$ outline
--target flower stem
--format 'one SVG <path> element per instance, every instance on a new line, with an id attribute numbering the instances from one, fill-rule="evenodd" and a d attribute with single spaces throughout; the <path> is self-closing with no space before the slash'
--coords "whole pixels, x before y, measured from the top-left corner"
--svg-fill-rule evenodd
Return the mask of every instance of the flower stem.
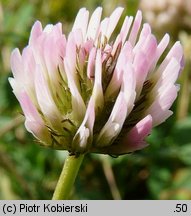
<path id="1" fill-rule="evenodd" d="M 52 200 L 64 200 L 68 199 L 69 196 L 74 183 L 79 170 L 79 169 L 84 157 L 84 154 L 80 154 L 79 156 L 71 155 L 68 156 L 65 161 L 64 166 L 62 170 L 61 174 L 58 181 L 53 195 Z"/>

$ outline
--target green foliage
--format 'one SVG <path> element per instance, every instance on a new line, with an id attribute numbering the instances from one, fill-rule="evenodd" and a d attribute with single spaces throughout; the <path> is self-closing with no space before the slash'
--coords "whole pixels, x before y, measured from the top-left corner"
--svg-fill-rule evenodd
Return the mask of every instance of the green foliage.
<path id="1" fill-rule="evenodd" d="M 50 22 L 55 23 L 59 21 L 63 23 L 64 32 L 68 33 L 77 11 L 80 7 L 85 6 L 91 11 L 99 5 L 104 6 L 104 13 L 109 14 L 111 10 L 118 5 L 125 6 L 125 14 L 134 15 L 137 9 L 138 1 L 129 0 L 114 1 L 87 0 L 70 2 L 65 0 L 61 1 L 57 0 L 53 1 L 49 0 L 43 1 L 32 0 L 28 1 L 19 0 L 15 1 L 5 0 L 0 2 L 0 114 L 0 199 L 51 199 L 52 195 L 64 161 L 67 152 L 59 151 L 55 151 L 41 147 L 36 142 L 32 136 L 27 133 L 24 127 L 23 120 L 16 117 L 20 116 L 21 110 L 14 96 L 7 80 L 10 75 L 10 67 L 9 62 L 11 50 L 16 47 L 23 48 L 27 45 L 30 29 L 35 20 L 39 19 L 44 25 Z M 107 170 L 103 170 L 105 162 L 110 164 L 108 170 L 113 171 L 114 179 L 122 199 L 191 199 L 191 113 L 187 112 L 184 119 L 178 120 L 175 115 L 159 127 L 154 129 L 147 141 L 151 144 L 146 149 L 127 155 L 121 156 L 117 158 L 107 157 L 104 160 L 98 155 L 93 154 L 86 157 L 83 163 L 71 198 L 76 199 L 110 199 L 117 198 L 116 192 L 108 182 L 107 175 Z M 177 103 L 173 108 L 175 113 L 179 112 Z M 190 104 L 188 110 L 191 110 Z"/>

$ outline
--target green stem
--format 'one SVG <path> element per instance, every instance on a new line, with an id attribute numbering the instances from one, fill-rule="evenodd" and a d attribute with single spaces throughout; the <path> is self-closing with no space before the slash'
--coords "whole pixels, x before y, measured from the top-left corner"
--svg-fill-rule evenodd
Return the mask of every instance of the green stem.
<path id="1" fill-rule="evenodd" d="M 79 170 L 79 169 L 84 157 L 84 154 L 82 154 L 78 156 L 70 155 L 66 158 L 62 171 L 57 184 L 53 195 L 52 200 L 64 200 L 68 199 L 69 196 L 74 183 Z"/>

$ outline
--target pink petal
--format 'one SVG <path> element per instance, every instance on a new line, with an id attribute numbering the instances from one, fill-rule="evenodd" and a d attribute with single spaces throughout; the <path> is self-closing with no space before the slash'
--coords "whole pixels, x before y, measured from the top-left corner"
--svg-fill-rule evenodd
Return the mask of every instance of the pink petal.
<path id="1" fill-rule="evenodd" d="M 28 121 L 35 121 L 39 123 L 40 124 L 44 123 L 43 122 L 36 108 L 29 97 L 26 92 L 22 91 L 18 96 L 18 99 L 22 108 L 23 112 L 25 116 Z"/>
<path id="2" fill-rule="evenodd" d="M 146 23 L 147 24 L 144 24 L 142 29 L 140 33 L 139 39 L 137 43 L 134 47 L 133 51 L 135 52 L 133 53 L 137 53 L 142 47 L 145 42 L 145 41 L 150 34 L 151 36 L 151 30 L 150 25 Z"/>
<path id="3" fill-rule="evenodd" d="M 94 41 L 96 40 L 98 35 L 100 24 L 101 17 L 102 13 L 102 8 L 100 7 L 98 7 L 93 13 L 90 19 L 87 31 L 87 39 L 92 39 Z"/>
<path id="4" fill-rule="evenodd" d="M 54 25 L 51 33 L 53 34 L 55 38 L 61 37 L 62 35 L 62 23 L 58 22 L 60 23 L 58 23 Z"/>
<path id="5" fill-rule="evenodd" d="M 165 34 L 165 35 L 160 42 L 157 47 L 155 58 L 153 64 L 152 62 L 151 71 L 153 71 L 156 66 L 157 63 L 159 59 L 167 47 L 169 43 L 170 39 L 169 35 L 167 34 Z"/>
<path id="6" fill-rule="evenodd" d="M 43 73 L 40 67 L 41 66 L 37 66 L 36 70 L 35 79 L 35 88 L 37 100 L 40 107 L 44 115 L 48 117 L 48 119 L 54 119 L 58 117 L 56 116 L 60 116 L 60 115 L 58 111 L 55 103 L 52 97 L 48 83 L 45 79 L 43 75 Z"/>
<path id="7" fill-rule="evenodd" d="M 179 89 L 179 86 L 178 85 L 170 84 L 168 85 L 167 85 L 161 89 L 160 89 L 158 94 L 156 98 L 156 102 L 158 100 L 161 106 L 164 110 L 169 109 L 176 98 L 177 97 L 177 93 Z"/>
<path id="8" fill-rule="evenodd" d="M 75 39 L 74 32 L 70 33 L 68 39 L 66 47 L 66 55 L 64 59 L 65 71 L 67 76 L 70 81 L 72 80 L 74 81 L 71 81 L 75 83 L 71 84 L 76 86 L 78 91 L 80 92 L 80 87 L 79 80 L 78 76 L 76 72 L 77 57 L 77 53 L 76 48 L 77 50 Z"/>
<path id="9" fill-rule="evenodd" d="M 113 46 L 112 48 L 111 46 L 112 50 L 111 55 L 114 56 L 115 56 L 115 52 L 116 53 L 118 46 L 119 48 L 120 43 L 122 43 L 122 39 L 120 34 L 119 34 L 116 39 Z M 107 46 L 107 45 L 106 44 L 106 46 Z"/>
<path id="10" fill-rule="evenodd" d="M 36 121 L 30 121 L 26 120 L 25 122 L 25 126 L 27 130 L 28 131 L 33 134 L 33 136 L 37 138 L 39 140 L 45 144 L 43 145 L 50 146 L 52 145 L 52 139 L 50 133 L 47 128 L 43 125 Z"/>
<path id="11" fill-rule="evenodd" d="M 152 125 L 152 119 L 151 115 L 148 115 L 140 121 L 128 132 L 119 145 L 111 145 L 108 150 L 110 154 L 119 155 L 119 154 L 123 154 L 135 151 L 144 148 L 148 145 L 145 141 L 145 138 L 151 133 Z"/>
<path id="12" fill-rule="evenodd" d="M 166 67 L 164 71 L 159 71 L 160 73 L 159 78 L 154 76 L 152 80 L 157 82 L 152 90 L 151 89 L 150 96 L 150 102 L 151 104 L 146 111 L 145 114 L 151 114 L 153 118 L 153 125 L 155 126 L 161 123 L 167 119 L 167 118 L 173 113 L 168 110 L 169 109 L 176 98 L 179 87 L 174 85 L 175 81 L 177 80 L 180 69 L 180 65 L 175 58 L 172 58 Z M 156 75 L 158 75 L 158 71 L 157 70 Z"/>
<path id="13" fill-rule="evenodd" d="M 149 67 L 150 66 L 154 59 L 156 54 L 157 46 L 157 41 L 154 35 L 150 34 L 151 35 L 148 35 L 142 48 L 140 49 L 144 52 L 147 59 L 149 63 Z"/>
<path id="14" fill-rule="evenodd" d="M 14 50 L 11 57 L 11 65 L 14 76 L 17 83 L 17 87 L 19 85 L 27 91 L 28 94 L 29 92 L 34 90 L 33 84 L 34 82 L 34 73 L 36 65 L 35 59 L 34 58 L 33 53 L 30 47 L 28 46 L 26 47 L 25 47 L 22 53 L 22 57 L 20 54 L 18 50 Z"/>
<path id="15" fill-rule="evenodd" d="M 123 147 L 124 146 L 126 145 L 126 148 L 128 151 L 129 152 L 141 149 L 148 145 L 144 142 L 144 139 L 151 133 L 152 125 L 152 119 L 151 115 L 147 115 L 147 116 L 136 124 L 124 138 L 122 142 Z"/>
<path id="16" fill-rule="evenodd" d="M 81 29 L 77 29 L 73 32 L 75 43 L 75 44 L 77 47 L 81 47 L 82 46 L 84 38 L 83 40 L 83 33 Z"/>
<path id="17" fill-rule="evenodd" d="M 106 146 L 111 144 L 111 143 L 117 136 L 120 132 L 123 126 L 125 120 L 127 116 L 132 110 L 134 105 L 135 95 L 136 95 L 135 90 L 135 81 L 133 71 L 131 67 L 130 69 L 130 65 L 127 64 L 126 67 L 128 71 L 128 73 L 124 73 L 123 76 L 123 81 L 121 89 L 121 91 L 118 96 L 115 103 L 109 118 L 108 120 L 102 129 L 97 139 L 97 145 L 100 146 Z"/>
<path id="18" fill-rule="evenodd" d="M 69 66 L 68 60 L 66 57 L 64 60 L 65 71 L 67 76 L 68 84 L 68 88 L 69 86 L 70 90 L 72 97 L 72 107 L 73 111 L 72 114 L 74 118 L 77 122 L 81 122 L 83 120 L 85 113 L 86 108 L 83 100 L 76 84 L 71 70 Z M 80 113 L 79 111 L 80 109 Z"/>
<path id="19" fill-rule="evenodd" d="M 126 70 L 124 70 L 122 83 L 121 90 L 122 91 L 124 92 L 124 98 L 127 104 L 127 115 L 131 112 L 134 106 L 135 99 L 136 95 L 135 86 L 136 88 L 136 83 L 135 74 L 131 64 L 129 63 L 128 62 L 125 66 Z"/>
<path id="20" fill-rule="evenodd" d="M 84 119 L 84 122 L 86 122 L 88 127 L 93 134 L 93 128 L 95 120 L 95 103 L 93 97 L 91 97 L 89 101 L 88 105 Z"/>
<path id="21" fill-rule="evenodd" d="M 81 8 L 83 9 L 80 9 L 76 17 L 72 30 L 73 32 L 78 29 L 81 29 L 83 36 L 84 39 L 85 37 L 87 28 L 89 15 L 89 10 L 88 12 L 85 8 Z"/>
<path id="22" fill-rule="evenodd" d="M 109 23 L 109 18 L 108 17 L 104 18 L 101 22 L 100 27 L 100 31 L 102 38 L 101 39 L 101 43 L 105 42 L 104 41 L 104 37 L 106 37 L 107 30 Z"/>
<path id="23" fill-rule="evenodd" d="M 43 30 L 43 35 L 45 33 L 46 34 L 47 33 L 48 34 L 52 32 L 53 30 L 54 25 L 52 24 L 47 24 Z"/>
<path id="24" fill-rule="evenodd" d="M 46 70 L 46 65 L 44 59 L 44 53 L 43 55 L 44 49 L 44 44 L 46 36 L 44 33 L 42 34 L 36 39 L 35 43 L 30 46 L 32 50 L 33 54 L 36 64 L 38 64 L 42 66 L 45 72 Z"/>
<path id="25" fill-rule="evenodd" d="M 9 76 L 8 80 L 13 90 L 13 92 L 15 95 L 18 101 L 18 94 L 19 96 L 21 89 L 22 91 L 22 87 L 18 84 L 20 83 L 16 82 L 16 80 L 14 78 L 10 77 Z"/>
<path id="26" fill-rule="evenodd" d="M 48 130 L 45 126 L 42 119 L 37 110 L 28 96 L 25 92 L 21 92 L 19 95 L 19 98 L 18 98 L 23 111 L 26 118 L 25 125 L 27 130 L 32 133 L 35 137 L 42 141 L 47 145 L 51 143 L 51 139 L 50 134 Z"/>
<path id="27" fill-rule="evenodd" d="M 80 147 L 80 151 L 82 151 L 88 146 L 86 145 L 90 145 L 93 139 L 93 129 L 95 118 L 95 106 L 93 97 L 91 97 L 89 102 L 88 105 L 84 119 L 81 124 L 73 139 L 72 145 L 75 149 L 77 148 L 79 149 Z"/>
<path id="28" fill-rule="evenodd" d="M 122 127 L 123 123 L 126 118 L 127 110 L 127 102 L 125 98 L 125 96 L 126 96 L 124 92 L 120 92 L 117 98 L 111 113 L 110 118 L 112 122 L 116 122 L 117 123 Z"/>
<path id="29" fill-rule="evenodd" d="M 164 36 L 158 45 L 157 49 L 157 53 L 156 57 L 157 61 L 162 54 L 168 45 L 170 40 L 170 38 L 168 34 L 165 34 Z"/>
<path id="30" fill-rule="evenodd" d="M 67 58 L 68 66 L 69 66 L 71 71 L 69 71 L 73 74 L 75 73 L 76 65 L 76 45 L 74 33 L 70 33 L 68 37 L 68 39 L 66 47 L 66 54 L 65 58 Z"/>
<path id="31" fill-rule="evenodd" d="M 95 103 L 95 109 L 96 113 L 101 110 L 103 109 L 104 99 L 103 95 L 102 82 L 102 69 L 101 54 L 101 50 L 97 50 L 95 65 L 95 77 L 93 90 L 92 95 L 94 97 Z"/>
<path id="32" fill-rule="evenodd" d="M 170 84 L 164 88 L 163 89 L 156 97 L 155 100 L 151 106 L 146 110 L 145 114 L 149 114 L 152 115 L 153 121 L 153 126 L 156 126 L 160 124 L 166 120 L 172 113 L 170 110 L 169 112 L 169 110 L 177 96 L 177 91 L 180 88 L 172 84 Z"/>
<path id="33" fill-rule="evenodd" d="M 165 69 L 165 68 L 168 64 L 172 57 L 174 57 L 178 62 L 182 62 L 183 54 L 183 49 L 179 41 L 175 43 L 171 49 L 166 57 L 163 61 L 159 68 L 160 71 L 161 69 L 161 71 Z"/>
<path id="34" fill-rule="evenodd" d="M 83 48 L 87 55 L 87 52 L 89 55 L 90 51 L 94 48 L 94 43 L 91 39 L 87 41 L 83 44 Z"/>
<path id="35" fill-rule="evenodd" d="M 25 47 L 22 53 L 22 57 L 23 69 L 24 74 L 22 75 L 26 75 L 23 77 L 28 81 L 27 84 L 32 85 L 34 80 L 34 75 L 35 75 L 34 71 L 35 71 L 36 64 L 33 54 L 32 50 L 30 46 L 26 46 L 28 47 Z"/>
<path id="36" fill-rule="evenodd" d="M 43 52 L 44 59 L 49 78 L 53 83 L 54 83 L 56 79 L 57 81 L 58 75 L 56 72 L 57 72 L 57 68 L 60 60 L 59 51 L 58 47 L 56 45 L 56 41 L 54 41 L 54 38 L 49 36 L 49 37 L 46 38 L 44 42 L 45 48 Z"/>
<path id="37" fill-rule="evenodd" d="M 65 35 L 63 35 L 60 37 L 59 38 L 56 42 L 57 47 L 59 50 L 59 56 L 63 58 L 65 56 L 66 52 L 66 42 L 67 44 Z"/>
<path id="38" fill-rule="evenodd" d="M 139 97 L 142 90 L 143 84 L 146 79 L 148 73 L 148 69 L 149 67 L 148 62 L 144 53 L 140 51 L 140 52 L 137 53 L 137 55 L 135 55 L 134 62 L 133 64 L 135 73 L 136 81 L 136 89 L 137 95 L 136 94 L 137 99 Z"/>
<path id="39" fill-rule="evenodd" d="M 18 49 L 16 49 L 12 52 L 11 59 L 11 67 L 13 72 L 14 78 L 15 76 L 15 81 L 10 81 L 10 83 L 12 82 L 14 86 L 15 87 L 12 86 L 14 90 L 15 95 L 17 95 L 20 91 L 21 89 L 25 89 L 25 90 L 28 94 L 32 95 L 32 91 L 34 91 L 33 83 L 34 81 L 34 74 L 35 62 L 32 51 L 31 50 L 29 46 L 27 46 L 23 51 L 22 55 L 21 57 L 20 53 Z"/>
<path id="40" fill-rule="evenodd" d="M 118 58 L 115 69 L 113 73 L 112 79 L 111 80 L 106 90 L 105 95 L 106 100 L 112 97 L 115 97 L 120 87 L 122 82 L 123 72 L 129 73 L 128 72 L 127 68 L 125 68 L 127 62 L 127 58 L 130 63 L 133 59 L 132 51 L 132 47 L 130 43 L 128 42 L 126 42 L 123 47 Z"/>
<path id="41" fill-rule="evenodd" d="M 36 40 L 42 33 L 42 26 L 40 22 L 38 21 L 36 21 L 33 26 L 31 32 L 29 40 L 29 45 L 31 45 L 35 44 Z"/>
<path id="42" fill-rule="evenodd" d="M 107 28 L 106 36 L 109 41 L 110 37 L 114 30 L 120 18 L 123 11 L 123 8 L 121 7 L 119 7 L 115 9 L 109 18 L 109 22 Z"/>
<path id="43" fill-rule="evenodd" d="M 94 46 L 90 52 L 88 60 L 87 71 L 87 75 L 89 79 L 93 79 L 94 77 L 94 71 L 95 63 L 96 53 L 96 49 Z"/>
<path id="44" fill-rule="evenodd" d="M 149 35 L 148 35 L 145 41 L 140 48 L 139 52 L 136 53 L 135 56 L 133 64 L 134 66 L 136 79 L 137 81 L 137 85 L 136 89 L 137 93 L 137 98 L 139 97 L 143 86 L 143 84 L 147 77 L 149 72 L 149 70 L 155 58 L 156 51 L 157 47 L 157 42 L 155 37 L 151 34 Z"/>
<path id="45" fill-rule="evenodd" d="M 112 141 L 117 137 L 120 132 L 124 122 L 126 118 L 127 112 L 127 104 L 125 100 L 125 97 L 123 92 L 120 92 L 117 98 L 110 116 L 108 120 L 100 132 L 96 141 L 97 144 L 95 145 L 103 147 L 111 145 Z"/>
<path id="46" fill-rule="evenodd" d="M 152 81 L 156 82 L 156 83 L 152 91 L 155 95 L 155 91 L 161 87 L 162 86 L 164 86 L 169 83 L 175 83 L 178 77 L 180 69 L 180 65 L 175 58 L 172 58 L 169 62 L 164 71 L 160 71 L 160 67 L 156 72 L 157 73 L 153 74 Z"/>
<path id="47" fill-rule="evenodd" d="M 19 48 L 17 48 L 13 50 L 11 54 L 11 61 L 10 59 L 11 68 L 13 75 L 16 80 L 20 82 L 21 81 L 23 80 L 23 69 L 22 58 L 19 50 L 17 49 Z"/>
<path id="48" fill-rule="evenodd" d="M 130 29 L 131 25 L 133 21 L 133 17 L 132 16 L 130 17 L 125 17 L 125 19 L 122 26 L 120 33 L 122 44 L 124 44 Z"/>
<path id="49" fill-rule="evenodd" d="M 47 145 L 49 145 L 51 143 L 51 139 L 50 134 L 48 130 L 44 124 L 43 121 L 40 116 L 35 107 L 28 96 L 25 92 L 21 92 L 21 93 L 19 96 L 19 101 L 25 116 L 26 117 L 25 124 L 26 129 L 31 133 L 38 139 L 45 143 Z"/>
<path id="50" fill-rule="evenodd" d="M 141 25 L 142 19 L 142 15 L 141 11 L 138 11 L 135 17 L 135 19 L 132 27 L 131 32 L 129 36 L 129 40 L 128 38 L 129 42 L 133 45 L 131 46 L 134 46 L 136 41 L 139 30 Z"/>
<path id="51" fill-rule="evenodd" d="M 147 38 L 147 36 L 151 34 L 151 28 L 149 24 L 148 23 L 144 23 L 143 26 L 143 27 L 140 33 L 140 38 L 138 39 L 142 39 L 141 40 L 145 38 Z"/>

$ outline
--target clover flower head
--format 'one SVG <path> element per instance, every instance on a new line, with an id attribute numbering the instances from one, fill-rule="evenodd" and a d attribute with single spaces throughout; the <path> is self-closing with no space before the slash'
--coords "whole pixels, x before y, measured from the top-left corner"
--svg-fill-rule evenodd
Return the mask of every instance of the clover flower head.
<path id="1" fill-rule="evenodd" d="M 105 18 L 101 22 L 102 8 L 98 7 L 89 19 L 89 11 L 84 8 L 79 10 L 72 29 L 67 38 L 63 33 L 61 23 L 54 25 L 48 25 L 43 29 L 39 21 L 35 22 L 32 28 L 28 44 L 21 53 L 16 49 L 12 52 L 11 65 L 14 78 L 9 78 L 10 83 L 23 111 L 25 118 L 25 126 L 43 145 L 57 149 L 64 149 L 74 154 L 92 152 L 116 155 L 123 154 L 144 148 L 147 144 L 145 138 L 151 133 L 151 129 L 165 121 L 173 113 L 169 109 L 176 98 L 179 86 L 175 83 L 183 66 L 183 51 L 180 42 L 175 43 L 164 59 L 160 59 L 169 44 L 169 34 L 165 35 L 159 43 L 151 31 L 150 25 L 146 23 L 142 25 L 142 14 L 139 10 L 134 18 L 126 16 L 116 38 L 111 37 L 118 23 L 123 11 L 121 7 L 116 8 L 110 16 Z"/>

